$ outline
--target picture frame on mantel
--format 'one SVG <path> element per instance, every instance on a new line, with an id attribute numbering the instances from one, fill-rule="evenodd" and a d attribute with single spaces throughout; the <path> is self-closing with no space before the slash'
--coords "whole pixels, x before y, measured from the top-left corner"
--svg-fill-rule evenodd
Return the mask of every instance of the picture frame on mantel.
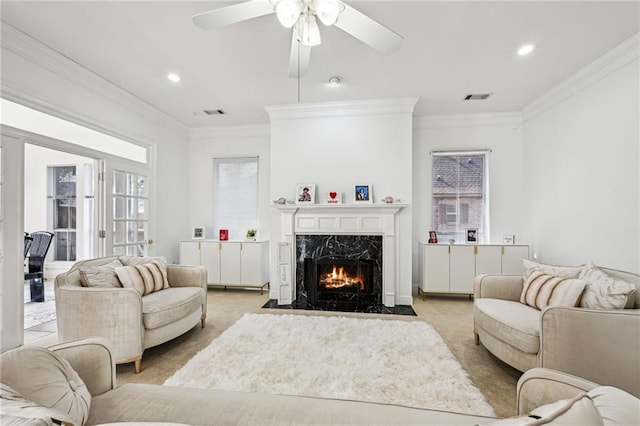
<path id="1" fill-rule="evenodd" d="M 342 192 L 339 191 L 335 191 L 331 190 L 326 193 L 326 203 L 329 204 L 342 204 Z"/>
<path id="2" fill-rule="evenodd" d="M 356 184 L 354 187 L 354 203 L 372 203 L 373 201 L 372 186 L 369 184 Z"/>
<path id="3" fill-rule="evenodd" d="M 311 205 L 315 204 L 315 184 L 297 184 L 296 189 L 295 203 L 301 205 Z"/>

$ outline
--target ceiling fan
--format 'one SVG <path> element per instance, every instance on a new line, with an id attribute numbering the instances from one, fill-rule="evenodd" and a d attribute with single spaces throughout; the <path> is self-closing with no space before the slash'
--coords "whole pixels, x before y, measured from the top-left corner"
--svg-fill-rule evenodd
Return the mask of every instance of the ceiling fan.
<path id="1" fill-rule="evenodd" d="M 380 52 L 389 53 L 397 49 L 402 41 L 402 37 L 369 17 L 339 0 L 251 0 L 194 15 L 192 19 L 195 25 L 206 30 L 214 29 L 274 13 L 283 26 L 293 29 L 292 34 L 291 50 L 289 68 L 289 76 L 295 78 L 306 74 L 310 58 L 311 47 L 321 43 L 319 28 L 317 24 L 318 19 L 326 26 L 335 26 Z"/>

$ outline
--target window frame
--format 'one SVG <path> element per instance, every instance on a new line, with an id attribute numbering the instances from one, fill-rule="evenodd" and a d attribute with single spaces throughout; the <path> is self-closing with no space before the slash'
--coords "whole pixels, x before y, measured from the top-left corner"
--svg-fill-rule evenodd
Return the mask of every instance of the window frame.
<path id="1" fill-rule="evenodd" d="M 213 158 L 213 171 L 212 200 L 213 204 L 212 213 L 212 221 L 215 237 L 218 237 L 220 229 L 228 229 L 229 233 L 227 237 L 231 240 L 241 240 L 245 239 L 247 230 L 252 229 L 258 229 L 259 223 L 260 158 L 256 155 L 239 155 L 237 156 L 221 156 Z M 254 197 L 250 197 L 255 208 L 250 214 L 251 218 L 247 220 L 238 220 L 239 215 L 233 215 L 234 220 L 226 221 L 218 215 L 221 213 L 220 206 L 228 205 L 229 200 L 221 199 L 224 195 L 218 193 L 220 188 L 219 183 L 221 179 L 219 172 L 221 164 L 235 164 L 246 163 L 255 163 L 255 190 Z"/>
<path id="2" fill-rule="evenodd" d="M 429 229 L 435 230 L 438 234 L 452 238 L 459 242 L 465 242 L 465 229 L 471 226 L 478 229 L 478 241 L 485 244 L 490 244 L 490 189 L 489 185 L 490 157 L 491 150 L 479 150 L 444 150 L 431 152 L 431 225 Z M 469 179 L 469 173 L 464 174 L 461 170 L 467 164 L 473 167 L 474 163 L 474 157 L 481 157 L 481 168 L 478 174 L 479 180 L 476 187 L 481 190 L 474 192 L 460 190 L 460 182 Z M 438 173 L 446 168 L 436 166 L 437 157 L 442 158 L 446 157 L 455 158 L 455 172 L 453 177 L 445 173 Z M 446 185 L 453 190 L 445 191 L 438 191 L 437 188 L 442 188 Z M 473 157 L 467 159 L 460 157 Z"/>

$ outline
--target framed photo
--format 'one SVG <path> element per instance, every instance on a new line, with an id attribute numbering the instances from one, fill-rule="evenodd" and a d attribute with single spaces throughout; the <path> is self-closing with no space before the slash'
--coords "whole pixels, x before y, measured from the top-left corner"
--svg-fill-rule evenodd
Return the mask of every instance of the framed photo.
<path id="1" fill-rule="evenodd" d="M 342 193 L 338 191 L 330 191 L 326 193 L 326 200 L 327 204 L 342 204 Z"/>
<path id="2" fill-rule="evenodd" d="M 503 244 L 508 245 L 514 245 L 515 243 L 515 235 L 504 235 L 503 238 Z"/>
<path id="3" fill-rule="evenodd" d="M 478 242 L 478 235 L 477 228 L 466 228 L 466 243 L 469 244 L 477 244 Z"/>
<path id="4" fill-rule="evenodd" d="M 372 188 L 370 184 L 356 184 L 354 187 L 354 199 L 356 203 L 372 203 L 373 199 Z"/>
<path id="5" fill-rule="evenodd" d="M 204 239 L 205 237 L 205 232 L 204 227 L 194 227 L 193 230 L 192 235 L 192 239 Z"/>
<path id="6" fill-rule="evenodd" d="M 296 188 L 296 195 L 295 200 L 296 204 L 315 204 L 315 184 L 298 184 Z"/>
<path id="7" fill-rule="evenodd" d="M 434 230 L 430 231 L 429 232 L 429 236 L 428 243 L 431 244 L 436 244 L 438 243 L 436 231 L 432 231 Z"/>

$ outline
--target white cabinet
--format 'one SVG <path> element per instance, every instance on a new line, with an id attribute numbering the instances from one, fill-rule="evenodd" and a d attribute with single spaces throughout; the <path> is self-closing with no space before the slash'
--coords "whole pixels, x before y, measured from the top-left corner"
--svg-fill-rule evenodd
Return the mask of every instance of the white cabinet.
<path id="1" fill-rule="evenodd" d="M 236 287 L 253 287 L 260 288 L 262 295 L 262 290 L 269 282 L 269 259 L 269 246 L 268 241 L 260 241 L 252 242 L 202 240 L 204 241 L 180 241 L 180 263 L 184 265 L 190 264 L 203 266 L 207 269 L 208 285 L 213 286 Z"/>
<path id="2" fill-rule="evenodd" d="M 529 257 L 529 247 L 520 245 L 507 245 L 503 246 L 502 267 L 502 273 L 511 274 L 520 274 L 523 272 L 522 259 Z"/>
<path id="3" fill-rule="evenodd" d="M 238 242 L 224 242 L 220 244 L 220 250 L 219 252 L 221 269 L 220 272 L 220 277 L 218 281 L 221 284 L 242 283 L 242 243 Z"/>
<path id="4" fill-rule="evenodd" d="M 473 294 L 473 283 L 476 275 L 494 273 L 522 273 L 522 259 L 528 258 L 529 250 L 528 246 L 521 245 L 517 246 L 509 245 L 458 245 L 428 244 L 420 243 L 421 274 L 419 288 L 424 293 L 440 293 Z"/>
<path id="5" fill-rule="evenodd" d="M 449 264 L 450 275 L 449 284 L 449 291 L 455 293 L 473 293 L 473 282 L 475 275 L 475 256 L 473 248 L 472 246 L 452 246 L 450 251 Z"/>

